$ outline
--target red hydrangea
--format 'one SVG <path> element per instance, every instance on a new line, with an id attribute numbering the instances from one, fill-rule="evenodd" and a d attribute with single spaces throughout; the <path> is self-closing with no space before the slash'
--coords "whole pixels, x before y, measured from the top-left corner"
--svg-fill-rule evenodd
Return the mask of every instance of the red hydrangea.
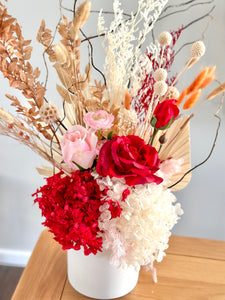
<path id="1" fill-rule="evenodd" d="M 43 223 L 45 226 L 49 227 L 50 231 L 55 235 L 54 239 L 62 245 L 64 250 L 74 248 L 72 249 L 79 250 L 83 246 L 85 255 L 92 253 L 96 254 L 102 247 L 102 238 L 97 234 L 101 231 L 98 226 L 98 219 L 101 213 L 98 208 L 107 201 L 110 205 L 111 218 L 119 217 L 121 213 L 121 209 L 118 203 L 113 202 L 110 200 L 101 200 L 106 195 L 107 190 L 101 191 L 98 184 L 91 174 L 91 170 L 82 172 L 77 171 L 68 176 L 61 172 L 46 179 L 47 184 L 40 188 L 33 196 L 37 196 L 34 202 L 38 202 L 40 208 L 45 219 Z"/>

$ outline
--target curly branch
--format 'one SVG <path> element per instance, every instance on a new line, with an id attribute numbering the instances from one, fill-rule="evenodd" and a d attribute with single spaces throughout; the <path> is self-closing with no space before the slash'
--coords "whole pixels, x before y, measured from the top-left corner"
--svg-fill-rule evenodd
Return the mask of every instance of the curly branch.
<path id="1" fill-rule="evenodd" d="M 207 157 L 203 161 L 192 168 L 185 173 L 177 182 L 167 188 L 171 189 L 179 183 L 190 173 L 199 167 L 207 162 L 211 156 L 213 152 L 216 145 L 217 140 L 219 132 L 219 131 L 221 124 L 221 119 L 218 114 L 221 110 L 223 104 L 224 98 L 224 93 L 221 99 L 219 107 L 217 111 L 214 115 L 218 120 L 218 123 L 215 136 L 214 139 L 213 144 L 209 153 Z"/>

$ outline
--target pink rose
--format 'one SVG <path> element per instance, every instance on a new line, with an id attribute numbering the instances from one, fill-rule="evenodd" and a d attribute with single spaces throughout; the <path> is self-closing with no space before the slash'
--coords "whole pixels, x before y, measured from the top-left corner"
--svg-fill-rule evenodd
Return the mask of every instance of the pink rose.
<path id="1" fill-rule="evenodd" d="M 74 162 L 80 166 L 85 169 L 91 168 L 94 160 L 97 154 L 96 147 L 98 139 L 94 132 L 90 130 L 88 130 L 83 127 L 79 125 L 75 125 L 68 130 L 66 132 L 62 139 L 61 143 L 62 155 L 65 163 L 73 169 L 78 171 L 78 167 L 72 162 Z"/>
<path id="2" fill-rule="evenodd" d="M 89 112 L 86 114 L 85 115 L 83 119 L 85 123 L 86 124 L 90 127 L 96 130 L 103 129 L 107 129 L 111 127 L 114 120 L 114 116 L 112 114 L 108 114 L 107 112 L 103 110 L 98 110 L 100 111 L 93 112 Z"/>

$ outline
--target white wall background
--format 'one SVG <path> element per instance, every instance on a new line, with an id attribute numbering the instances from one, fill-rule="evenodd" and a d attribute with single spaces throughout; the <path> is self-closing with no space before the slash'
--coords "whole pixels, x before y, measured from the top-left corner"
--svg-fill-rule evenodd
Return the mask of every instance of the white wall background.
<path id="1" fill-rule="evenodd" d="M 41 215 L 37 205 L 33 205 L 32 193 L 43 183 L 43 179 L 35 172 L 35 167 L 45 163 L 39 157 L 28 149 L 5 137 L 0 136 L 0 263 L 17 264 L 25 264 L 29 255 L 33 248 L 43 227 L 41 225 Z M 223 120 L 216 148 L 209 162 L 193 172 L 191 183 L 183 190 L 175 193 L 185 212 L 173 232 L 179 235 L 225 240 L 225 220 L 224 215 L 225 205 L 225 109 L 223 106 L 222 116 Z M 16 17 L 23 28 L 23 33 L 26 39 L 33 39 L 32 45 L 34 49 L 32 60 L 33 66 L 39 66 L 42 71 L 42 79 L 44 82 L 44 67 L 41 55 L 43 50 L 41 46 L 35 40 L 41 19 L 45 19 L 48 27 L 54 30 L 59 17 L 58 0 L 41 0 L 37 1 L 31 0 L 8 0 L 8 7 L 9 13 Z M 221 81 L 225 81 L 225 28 L 225 1 L 215 0 L 217 6 L 213 14 L 214 20 L 208 30 L 205 40 L 207 51 L 203 59 L 191 70 L 186 73 L 179 84 L 180 89 L 186 87 L 203 66 L 212 65 L 217 65 L 217 76 Z M 208 155 L 214 136 L 217 122 L 212 113 L 217 110 L 218 100 L 211 102 L 207 102 L 192 121 L 191 130 L 192 165 L 199 163 Z M 204 14 L 210 7 L 196 6 L 189 11 L 171 18 L 167 18 L 156 26 L 156 37 L 161 31 L 175 29 L 182 24 L 188 24 L 193 18 Z M 187 41 L 192 41 L 199 39 L 209 19 L 205 19 L 183 33 L 178 46 Z M 8 82 L 0 76 L 0 106 L 7 107 L 4 95 L 13 91 L 8 87 Z M 59 97 L 55 90 L 56 76 L 51 72 L 47 96 L 52 102 Z M 177 57 L 174 70 L 179 70 L 190 55 L 188 46 Z M 101 47 L 94 41 L 95 49 L 94 57 L 97 66 L 102 67 L 103 59 Z M 112 1 L 94 0 L 93 8 L 103 7 L 111 10 Z M 85 29 L 90 34 L 95 33 L 95 18 L 91 18 Z M 129 10 L 128 9 L 128 0 L 124 0 L 126 11 L 130 11 L 130 6 L 135 8 L 137 0 L 129 1 Z M 65 0 L 64 5 L 68 7 L 72 7 L 73 0 Z M 181 3 L 177 0 L 170 0 L 170 4 Z M 82 54 L 85 59 L 87 53 L 85 49 Z"/>

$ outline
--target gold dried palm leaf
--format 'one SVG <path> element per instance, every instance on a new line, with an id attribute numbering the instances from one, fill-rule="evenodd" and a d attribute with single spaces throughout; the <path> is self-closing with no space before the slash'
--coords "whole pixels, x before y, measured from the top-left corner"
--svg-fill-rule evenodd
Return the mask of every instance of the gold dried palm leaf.
<path id="1" fill-rule="evenodd" d="M 53 175 L 53 167 L 41 166 L 43 167 L 37 167 L 36 169 L 40 175 L 49 177 Z"/>
<path id="2" fill-rule="evenodd" d="M 178 159 L 182 159 L 183 163 L 182 163 L 180 172 L 173 175 L 170 181 L 169 187 L 170 186 L 177 182 L 187 171 L 191 169 L 190 141 L 189 122 L 189 115 L 180 119 L 173 123 L 171 127 L 167 130 L 166 135 L 167 142 L 162 148 L 159 154 L 159 159 L 164 160 L 170 158 Z M 191 178 L 191 173 L 189 173 L 183 180 L 172 188 L 172 191 L 176 191 L 185 188 L 189 182 Z M 159 150 L 159 141 L 158 144 L 154 145 Z"/>

